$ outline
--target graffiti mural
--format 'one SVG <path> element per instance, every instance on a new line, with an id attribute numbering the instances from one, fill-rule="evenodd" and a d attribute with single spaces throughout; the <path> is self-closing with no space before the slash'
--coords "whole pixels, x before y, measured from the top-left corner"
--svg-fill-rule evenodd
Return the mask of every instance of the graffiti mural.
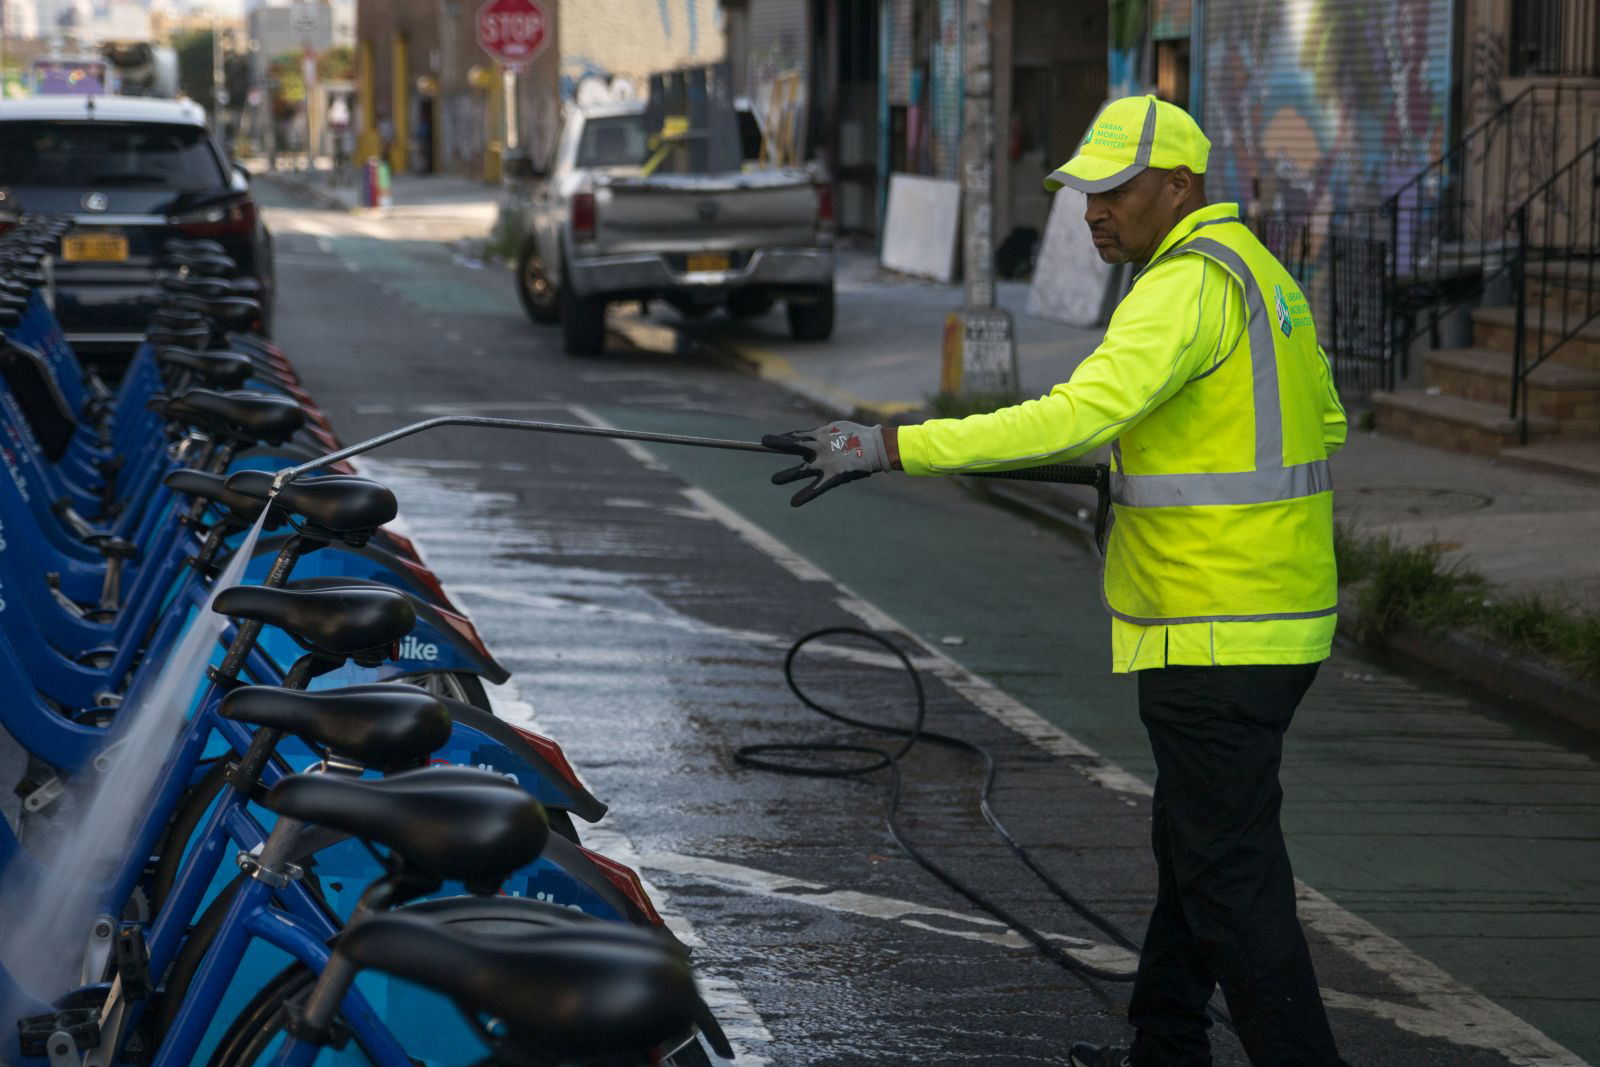
<path id="1" fill-rule="evenodd" d="M 1371 206 L 1421 170 L 1445 147 L 1450 71 L 1450 4 L 1442 0 L 1235 0 L 1208 17 L 1205 65 L 1207 76 L 1204 122 L 1213 144 L 1209 178 L 1214 195 L 1246 201 L 1257 211 L 1321 212 Z"/>

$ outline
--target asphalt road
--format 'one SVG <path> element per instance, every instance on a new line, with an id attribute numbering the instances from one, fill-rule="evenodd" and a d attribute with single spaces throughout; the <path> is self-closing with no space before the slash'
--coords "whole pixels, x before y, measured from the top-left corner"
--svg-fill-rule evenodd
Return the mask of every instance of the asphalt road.
<path id="1" fill-rule="evenodd" d="M 923 670 L 931 726 L 985 746 L 1001 766 L 994 807 L 1042 866 L 1137 937 L 1155 881 L 1146 846 L 1150 769 L 1128 679 L 1112 677 L 1094 559 L 1080 544 L 979 502 L 955 484 L 879 477 L 794 512 L 764 457 L 577 438 L 452 429 L 408 439 L 370 457 L 364 468 L 396 489 L 405 525 L 516 679 L 493 694 L 507 717 L 525 717 L 556 738 L 612 813 L 585 840 L 640 869 L 696 953 L 697 970 L 747 1063 L 1062 1063 L 1071 1040 L 1119 1037 L 1125 986 L 1087 987 L 911 863 L 888 837 L 882 817 L 885 782 L 783 777 L 738 767 L 738 745 L 838 737 L 842 731 L 799 706 L 779 670 L 790 641 L 819 626 L 862 625 L 895 633 Z M 1557 1065 L 1600 1059 L 1599 967 L 1600 785 L 1593 743 L 1521 721 L 1341 652 L 1326 665 L 1289 738 L 1286 818 L 1316 961 L 1345 1056 L 1353 1065 Z M 448 220 L 380 222 L 291 205 L 268 192 L 281 282 L 277 337 L 347 442 L 437 413 L 474 413 L 740 437 L 816 424 L 818 413 L 776 387 L 740 376 L 705 356 L 619 342 L 594 360 L 563 357 L 556 332 L 523 320 L 506 274 L 452 256 Z M 1048 895 L 994 839 L 975 811 L 981 768 L 968 756 L 923 746 L 905 760 L 905 828 L 932 856 L 1082 958 L 1118 967 L 1127 956 Z M 836 641 L 801 665 L 823 699 L 893 722 L 910 716 L 906 683 L 863 647 Z M 1236 1041 L 1217 1031 L 1218 1064 L 1244 1063 Z"/>

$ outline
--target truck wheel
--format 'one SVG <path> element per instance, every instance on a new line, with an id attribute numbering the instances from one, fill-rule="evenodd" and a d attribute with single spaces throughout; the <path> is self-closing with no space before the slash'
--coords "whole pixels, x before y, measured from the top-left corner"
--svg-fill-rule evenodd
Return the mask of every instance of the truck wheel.
<path id="1" fill-rule="evenodd" d="M 571 356 L 590 356 L 598 354 L 603 350 L 605 338 L 605 316 L 606 302 L 602 299 L 576 297 L 568 289 L 562 288 L 560 304 L 564 351 Z"/>
<path id="2" fill-rule="evenodd" d="M 517 293 L 526 313 L 531 320 L 540 324 L 551 324 L 559 321 L 561 310 L 559 294 L 555 285 L 548 277 L 542 258 L 538 255 L 535 242 L 531 239 L 523 243 L 518 256 L 516 276 Z"/>
<path id="3" fill-rule="evenodd" d="M 729 315 L 738 318 L 758 317 L 765 314 L 774 306 L 774 299 L 769 293 L 753 290 L 737 290 L 728 296 L 727 309 Z"/>
<path id="4" fill-rule="evenodd" d="M 793 339 L 801 341 L 822 341 L 830 338 L 834 324 L 834 289 L 830 286 L 816 292 L 815 296 L 797 297 L 786 301 L 786 314 L 790 334 Z"/>

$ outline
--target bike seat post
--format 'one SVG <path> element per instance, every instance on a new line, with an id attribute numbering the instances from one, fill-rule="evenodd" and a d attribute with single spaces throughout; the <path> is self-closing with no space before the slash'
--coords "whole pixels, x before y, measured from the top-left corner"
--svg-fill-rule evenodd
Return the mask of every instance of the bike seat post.
<path id="1" fill-rule="evenodd" d="M 229 645 L 223 661 L 215 670 L 226 685 L 236 682 L 249 652 L 253 649 L 264 625 L 261 621 L 247 619 L 239 623 L 233 640 Z M 280 587 L 284 585 L 297 560 L 304 550 L 303 538 L 298 535 L 289 538 L 282 547 L 269 574 L 262 584 L 269 587 Z"/>

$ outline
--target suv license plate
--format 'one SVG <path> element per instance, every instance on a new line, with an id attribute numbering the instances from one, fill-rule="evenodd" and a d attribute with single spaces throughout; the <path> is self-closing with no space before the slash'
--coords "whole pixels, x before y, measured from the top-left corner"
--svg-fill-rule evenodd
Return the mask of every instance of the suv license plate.
<path id="1" fill-rule="evenodd" d="M 69 262 L 119 262 L 127 260 L 129 255 L 129 245 L 127 236 L 117 234 L 81 234 L 65 236 L 62 241 L 62 258 Z"/>
<path id="2" fill-rule="evenodd" d="M 687 270 L 691 272 L 716 271 L 724 271 L 730 268 L 731 260 L 727 254 L 692 254 L 687 256 Z"/>

